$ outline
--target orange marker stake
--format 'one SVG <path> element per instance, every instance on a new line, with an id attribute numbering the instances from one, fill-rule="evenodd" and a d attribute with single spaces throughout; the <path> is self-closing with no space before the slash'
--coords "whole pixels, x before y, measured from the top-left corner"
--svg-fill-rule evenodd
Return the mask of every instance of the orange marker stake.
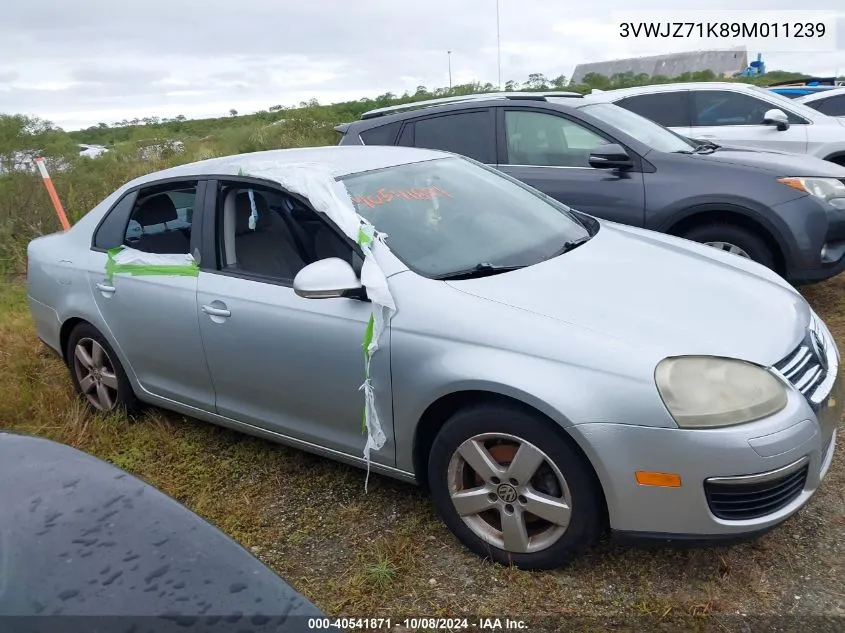
<path id="1" fill-rule="evenodd" d="M 42 157 L 36 157 L 35 160 L 51 200 L 53 204 L 60 223 L 65 231 L 69 229 L 70 225 L 48 172 L 46 166 Z"/>

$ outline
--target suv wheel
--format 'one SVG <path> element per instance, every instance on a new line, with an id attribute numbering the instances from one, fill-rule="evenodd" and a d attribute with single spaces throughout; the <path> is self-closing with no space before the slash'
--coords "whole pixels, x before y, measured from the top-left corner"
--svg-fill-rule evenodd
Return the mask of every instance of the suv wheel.
<path id="1" fill-rule="evenodd" d="M 771 250 L 762 239 L 746 229 L 728 223 L 716 223 L 697 226 L 685 232 L 680 236 L 742 257 L 750 259 L 771 269 L 775 269 L 775 260 Z"/>
<path id="2" fill-rule="evenodd" d="M 445 424 L 434 441 L 429 458 L 429 481 L 435 506 L 442 519 L 464 545 L 476 554 L 504 565 L 512 564 L 523 569 L 549 569 L 567 565 L 595 541 L 602 529 L 602 493 L 592 468 L 561 430 L 553 427 L 546 421 L 517 407 L 497 405 L 481 405 L 459 411 Z"/>
<path id="3" fill-rule="evenodd" d="M 113 349 L 96 328 L 87 323 L 81 323 L 72 331 L 67 344 L 66 355 L 74 388 L 94 411 L 109 412 L 124 407 L 130 414 L 138 411 L 139 403 L 128 379 Z"/>

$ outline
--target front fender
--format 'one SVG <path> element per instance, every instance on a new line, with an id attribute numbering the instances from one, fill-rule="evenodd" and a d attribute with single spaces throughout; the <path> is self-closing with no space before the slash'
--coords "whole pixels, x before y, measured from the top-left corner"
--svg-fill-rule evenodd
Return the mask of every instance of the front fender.
<path id="1" fill-rule="evenodd" d="M 513 350 L 394 331 L 391 336 L 391 359 L 394 401 L 394 428 L 397 450 L 397 468 L 414 473 L 413 447 L 418 425 L 429 407 L 444 397 L 466 391 L 483 392 L 513 399 L 537 410 L 564 429 L 580 424 L 598 421 L 625 423 L 646 423 L 651 426 L 676 427 L 658 395 L 650 372 L 635 372 L 645 378 L 636 379 L 626 372 L 615 373 L 613 364 L 602 370 L 534 355 L 527 351 Z M 559 338 L 566 339 L 565 328 L 555 323 Z M 614 394 L 612 399 L 597 394 Z"/>

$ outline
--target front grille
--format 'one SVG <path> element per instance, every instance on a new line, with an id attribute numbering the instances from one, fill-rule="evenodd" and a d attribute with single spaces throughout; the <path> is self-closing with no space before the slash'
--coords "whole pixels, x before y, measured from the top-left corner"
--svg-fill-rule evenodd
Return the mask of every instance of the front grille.
<path id="1" fill-rule="evenodd" d="M 745 477 L 723 478 L 705 481 L 705 493 L 710 510 L 716 517 L 727 520 L 744 520 L 760 518 L 773 513 L 786 506 L 799 496 L 805 486 L 809 466 L 805 463 L 800 469 L 776 478 L 760 481 L 749 477 L 749 483 L 743 483 Z"/>
<path id="2" fill-rule="evenodd" d="M 810 342 L 805 340 L 800 347 L 774 367 L 803 394 L 809 398 L 815 389 L 826 378 L 826 372 Z"/>
<path id="3" fill-rule="evenodd" d="M 782 360 L 774 365 L 775 369 L 798 390 L 803 394 L 815 409 L 823 403 L 829 394 L 838 370 L 838 361 L 835 343 L 826 327 L 812 314 L 810 326 L 804 339 L 795 350 Z"/>

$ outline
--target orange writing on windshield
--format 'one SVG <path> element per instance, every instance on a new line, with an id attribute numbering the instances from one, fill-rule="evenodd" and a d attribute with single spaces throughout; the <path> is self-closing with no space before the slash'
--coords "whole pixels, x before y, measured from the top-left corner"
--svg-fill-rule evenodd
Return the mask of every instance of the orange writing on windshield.
<path id="1" fill-rule="evenodd" d="M 377 194 L 354 196 L 350 197 L 355 204 L 363 204 L 371 208 L 399 199 L 400 200 L 422 201 L 440 197 L 445 197 L 452 198 L 452 195 L 440 188 L 435 186 L 431 186 L 423 188 L 414 188 L 402 190 L 391 190 L 383 188 L 378 190 Z"/>

